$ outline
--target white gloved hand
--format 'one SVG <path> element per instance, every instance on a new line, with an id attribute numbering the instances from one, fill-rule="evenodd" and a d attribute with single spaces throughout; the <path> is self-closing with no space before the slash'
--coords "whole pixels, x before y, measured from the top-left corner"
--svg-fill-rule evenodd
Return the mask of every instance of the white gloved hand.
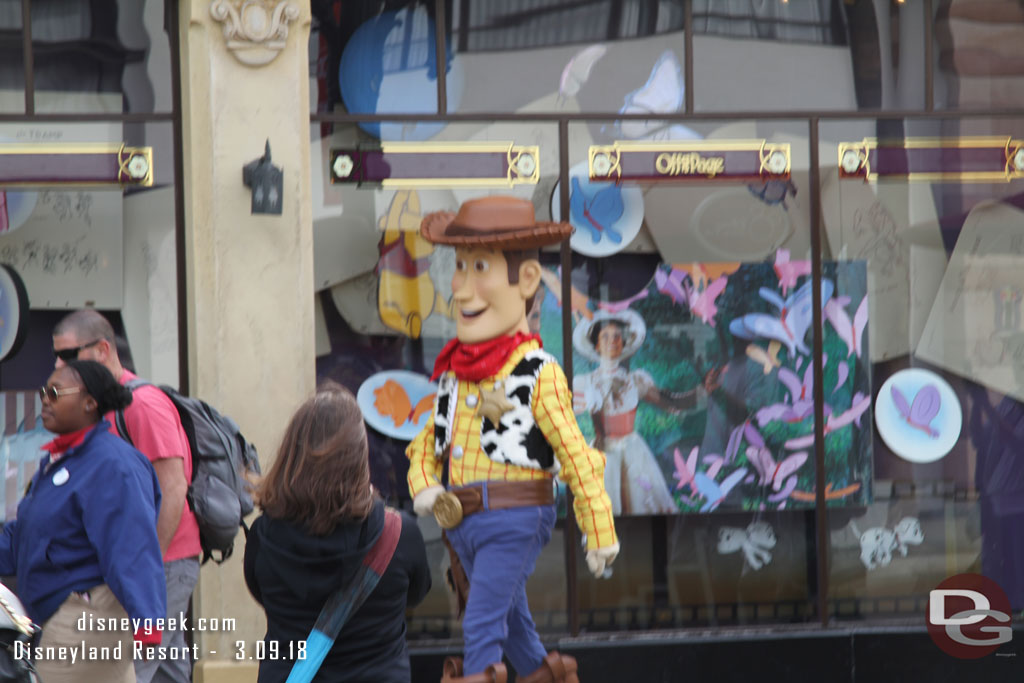
<path id="1" fill-rule="evenodd" d="M 415 513 L 419 516 L 429 516 L 433 515 L 433 506 L 439 495 L 445 491 L 445 488 L 441 486 L 431 486 L 419 492 L 413 499 L 414 509 Z"/>
<path id="2" fill-rule="evenodd" d="M 614 545 L 603 548 L 588 550 L 586 557 L 587 565 L 592 574 L 597 578 L 601 578 L 606 568 L 610 566 L 616 557 L 620 549 L 620 543 L 615 543 Z"/>

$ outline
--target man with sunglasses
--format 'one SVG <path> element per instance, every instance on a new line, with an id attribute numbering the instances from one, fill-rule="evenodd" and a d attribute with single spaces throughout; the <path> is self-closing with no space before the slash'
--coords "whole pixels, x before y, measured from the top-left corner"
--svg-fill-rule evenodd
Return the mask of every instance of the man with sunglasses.
<path id="1" fill-rule="evenodd" d="M 201 549 L 197 521 L 185 499 L 192 472 L 191 452 L 176 408 L 162 391 L 151 385 L 142 385 L 133 389 L 133 401 L 123 412 L 130 442 L 151 461 L 159 480 L 162 498 L 157 524 L 157 534 L 163 555 L 167 587 L 167 626 L 178 625 L 178 630 L 164 630 L 161 646 L 182 652 L 185 645 L 183 615 L 187 612 L 193 589 L 198 579 Z M 53 349 L 57 369 L 71 359 L 94 360 L 105 365 L 122 386 L 137 378 L 123 366 L 117 350 L 113 328 L 103 315 L 94 310 L 84 309 L 65 316 L 53 330 Z M 191 680 L 191 662 L 171 659 L 152 659 L 135 661 L 136 676 L 139 683 L 162 682 L 186 683 Z M 112 414 L 105 417 L 113 426 L 117 423 Z M 117 434 L 116 426 L 110 430 Z"/>

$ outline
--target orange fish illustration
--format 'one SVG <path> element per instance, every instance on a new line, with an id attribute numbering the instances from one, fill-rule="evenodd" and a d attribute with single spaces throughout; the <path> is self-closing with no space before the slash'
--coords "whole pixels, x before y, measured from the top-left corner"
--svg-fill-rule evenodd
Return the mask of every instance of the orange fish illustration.
<path id="1" fill-rule="evenodd" d="M 413 407 L 405 388 L 394 379 L 389 379 L 381 386 L 374 390 L 375 401 L 374 406 L 379 414 L 392 420 L 396 429 L 408 422 L 417 424 L 421 416 L 432 408 L 435 394 L 432 393 L 423 397 Z"/>

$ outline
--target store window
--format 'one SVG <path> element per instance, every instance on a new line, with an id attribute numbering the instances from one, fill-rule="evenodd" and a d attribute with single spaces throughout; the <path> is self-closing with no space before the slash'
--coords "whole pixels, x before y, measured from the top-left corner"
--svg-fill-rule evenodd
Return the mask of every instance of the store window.
<path id="1" fill-rule="evenodd" d="M 829 257 L 867 267 L 868 291 L 826 311 L 825 332 L 850 324 L 840 351 L 869 371 L 873 395 L 873 473 L 871 505 L 848 510 L 829 509 L 831 593 L 839 619 L 917 616 L 926 608 L 929 591 L 949 576 L 966 572 L 983 574 L 1000 585 L 1015 611 L 1024 605 L 1020 540 L 1024 483 L 1018 463 L 1022 393 L 1019 356 L 1021 292 L 1019 258 L 1024 243 L 1020 181 L 1013 159 L 1021 118 L 903 121 L 908 134 L 879 142 L 872 177 L 840 177 L 837 168 L 822 173 L 822 204 Z M 838 121 L 822 124 L 822 139 L 861 142 L 864 122 Z M 1003 131 L 1003 136 L 936 135 L 960 129 Z M 843 163 L 838 156 L 822 164 Z"/>
<path id="2" fill-rule="evenodd" d="M 164 2 L 0 3 L 0 21 L 8 29 L 0 39 L 0 50 L 21 57 L 26 36 L 23 27 L 31 26 L 32 70 L 26 74 L 22 60 L 0 62 L 0 107 L 13 113 L 0 120 L 0 262 L 23 282 L 27 297 L 24 334 L 0 365 L 0 413 L 5 417 L 1 455 L 5 474 L 0 513 L 9 520 L 38 461 L 38 446 L 53 437 L 42 428 L 37 388 L 53 370 L 52 331 L 55 324 L 69 311 L 90 306 L 106 314 L 119 338 L 119 352 L 123 365 L 156 382 L 179 385 L 178 280 L 178 209 L 175 194 L 175 134 L 170 42 L 164 22 Z M 36 116 L 43 112 L 81 115 L 53 121 Z M 34 83 L 27 108 L 25 83 Z M 21 17 L 21 6 L 29 7 L 31 16 Z M 9 322 L 11 311 L 5 307 L 2 318 Z"/>
<path id="3" fill-rule="evenodd" d="M 548 351 L 561 358 L 573 384 L 576 417 L 587 439 L 607 454 L 609 489 L 624 550 L 604 579 L 589 578 L 576 527 L 562 516 L 527 591 L 538 624 L 544 634 L 841 622 L 921 618 L 929 589 L 956 572 L 980 572 L 1000 583 L 1018 608 L 1019 487 L 1013 468 L 1016 397 L 1014 261 L 1018 174 L 1011 165 L 1022 128 L 1020 116 L 931 116 L 930 108 L 975 106 L 955 99 L 964 64 L 973 63 L 1003 95 L 976 102 L 1012 108 L 1011 66 L 972 50 L 960 61 L 946 50 L 956 20 L 1016 26 L 1013 8 L 972 9 L 945 2 L 473 2 L 456 1 L 405 5 L 405 12 L 443 23 L 443 89 L 426 69 L 414 97 L 393 108 L 352 109 L 322 83 L 311 118 L 318 295 L 318 377 L 336 379 L 358 393 L 375 376 L 423 376 L 454 327 L 446 317 L 450 254 L 416 241 L 422 215 L 484 194 L 509 193 L 532 199 L 539 216 L 571 220 L 576 232 L 563 248 L 542 253 L 545 284 L 530 316 Z M 1000 177 L 852 178 L 842 169 L 842 145 L 897 145 L 886 159 L 917 158 L 898 141 L 948 141 L 934 156 L 970 166 L 975 158 L 966 140 L 988 138 L 984 159 L 1001 158 Z M 539 146 L 537 183 L 497 188 L 451 174 L 451 147 L 499 142 Z M 392 432 L 430 390 L 419 387 L 386 422 L 368 403 L 376 484 L 395 503 L 408 506 L 404 450 L 409 438 Z M 933 404 L 960 407 L 962 426 L 946 454 L 928 463 L 901 456 L 884 434 L 894 419 L 927 443 L 948 435 L 926 416 Z M 433 593 L 409 620 L 414 638 L 459 638 L 439 569 Z M 963 254 L 979 227 L 1002 234 L 987 268 Z M 365 160 L 440 152 L 409 177 L 398 162 L 386 177 Z M 362 120 L 360 114 L 442 112 L 425 120 Z M 421 520 L 435 567 L 443 557 L 432 520 Z M 415 20 L 402 37 L 403 55 L 419 50 Z M 322 66 L 332 53 L 317 39 L 310 56 Z M 906 382 L 905 371 L 931 372 L 938 380 Z M 920 110 L 921 117 L 879 116 L 878 110 Z M 942 308 L 968 306 L 952 321 Z"/>

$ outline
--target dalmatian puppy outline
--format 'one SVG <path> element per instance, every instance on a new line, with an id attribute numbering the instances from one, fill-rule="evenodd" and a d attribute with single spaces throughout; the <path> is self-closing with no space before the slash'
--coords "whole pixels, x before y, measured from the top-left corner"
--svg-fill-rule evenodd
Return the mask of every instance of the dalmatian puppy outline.
<path id="1" fill-rule="evenodd" d="M 742 550 L 746 563 L 755 571 L 759 570 L 771 562 L 773 556 L 769 551 L 775 547 L 777 540 L 774 530 L 766 521 L 753 521 L 744 529 L 732 527 L 719 527 L 717 549 L 720 554 L 728 554 Z"/>

